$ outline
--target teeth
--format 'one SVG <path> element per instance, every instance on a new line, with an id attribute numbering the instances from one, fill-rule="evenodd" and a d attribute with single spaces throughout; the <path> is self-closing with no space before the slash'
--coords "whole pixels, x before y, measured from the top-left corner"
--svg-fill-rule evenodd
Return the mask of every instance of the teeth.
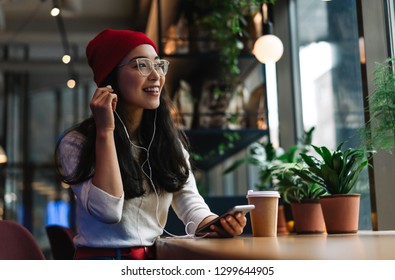
<path id="1" fill-rule="evenodd" d="M 159 90 L 159 88 L 157 87 L 153 87 L 149 88 L 145 88 L 144 91 L 151 92 L 158 92 Z"/>

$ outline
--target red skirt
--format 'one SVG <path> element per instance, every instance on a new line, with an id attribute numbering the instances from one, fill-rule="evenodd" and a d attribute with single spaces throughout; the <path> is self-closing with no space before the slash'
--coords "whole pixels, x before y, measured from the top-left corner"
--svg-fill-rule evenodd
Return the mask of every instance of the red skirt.
<path id="1" fill-rule="evenodd" d="M 114 248 L 105 248 L 83 247 L 77 247 L 74 257 L 75 260 L 86 259 L 91 259 L 104 257 L 108 257 L 116 259 L 126 259 L 137 260 L 154 259 L 154 247 L 143 246 L 145 247 Z"/>

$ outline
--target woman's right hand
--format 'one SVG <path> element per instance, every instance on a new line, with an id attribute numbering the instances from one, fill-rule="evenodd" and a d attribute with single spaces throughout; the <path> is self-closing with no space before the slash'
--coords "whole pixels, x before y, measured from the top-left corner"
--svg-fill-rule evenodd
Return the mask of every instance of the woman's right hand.
<path id="1" fill-rule="evenodd" d="M 94 117 L 96 125 L 96 130 L 115 130 L 114 114 L 113 113 L 115 110 L 117 102 L 117 96 L 112 88 L 105 87 L 97 88 L 90 102 L 90 107 Z"/>

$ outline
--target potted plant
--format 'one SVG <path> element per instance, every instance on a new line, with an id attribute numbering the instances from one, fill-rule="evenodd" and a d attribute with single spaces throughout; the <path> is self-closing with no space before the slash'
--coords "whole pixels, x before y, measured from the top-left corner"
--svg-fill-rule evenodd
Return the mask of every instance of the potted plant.
<path id="1" fill-rule="evenodd" d="M 344 152 L 341 143 L 333 153 L 326 146 L 320 147 L 312 145 L 318 156 L 310 155 L 303 153 L 300 156 L 308 168 L 301 170 L 294 169 L 294 172 L 307 182 L 315 183 L 325 188 L 328 194 L 319 198 L 322 209 L 326 227 L 327 233 L 354 233 L 358 231 L 360 194 L 350 193 L 363 169 L 368 165 L 366 150 L 362 148 L 348 148 Z"/>
<path id="2" fill-rule="evenodd" d="M 324 219 L 319 198 L 327 193 L 326 189 L 317 183 L 312 183 L 304 180 L 296 173 L 303 172 L 304 168 L 300 163 L 295 164 L 284 164 L 273 169 L 273 176 L 277 177 L 280 192 L 284 201 L 290 205 L 294 222 L 294 232 L 299 233 L 323 233 L 325 230 L 325 226 Z"/>
<path id="3" fill-rule="evenodd" d="M 272 190 L 279 191 L 281 196 L 290 182 L 294 180 L 294 173 L 285 172 L 286 168 L 300 161 L 299 153 L 307 152 L 312 142 L 312 135 L 315 128 L 313 127 L 307 131 L 305 131 L 303 136 L 296 145 L 289 147 L 286 151 L 281 147 L 274 148 L 274 147 L 270 140 L 266 141 L 258 141 L 252 144 L 249 152 L 246 157 L 236 161 L 224 171 L 224 174 L 228 174 L 243 164 L 249 164 L 258 167 L 259 183 L 254 186 L 258 190 Z M 280 201 L 278 219 L 278 232 L 283 233 L 288 232 L 286 223 L 285 210 L 281 197 Z"/>

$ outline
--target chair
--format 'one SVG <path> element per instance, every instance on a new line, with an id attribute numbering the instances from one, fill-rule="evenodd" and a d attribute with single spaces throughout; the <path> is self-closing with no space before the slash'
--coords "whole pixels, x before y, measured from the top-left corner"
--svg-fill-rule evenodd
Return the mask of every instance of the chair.
<path id="1" fill-rule="evenodd" d="M 0 260 L 44 260 L 45 258 L 38 244 L 31 233 L 23 226 L 13 221 L 7 220 L 0 220 Z"/>
<path id="2" fill-rule="evenodd" d="M 75 246 L 73 242 L 73 238 L 75 234 L 71 229 L 63 226 L 57 225 L 50 225 L 46 227 L 47 236 L 49 240 L 53 259 L 56 260 L 72 260 L 74 256 L 75 250 Z"/>

